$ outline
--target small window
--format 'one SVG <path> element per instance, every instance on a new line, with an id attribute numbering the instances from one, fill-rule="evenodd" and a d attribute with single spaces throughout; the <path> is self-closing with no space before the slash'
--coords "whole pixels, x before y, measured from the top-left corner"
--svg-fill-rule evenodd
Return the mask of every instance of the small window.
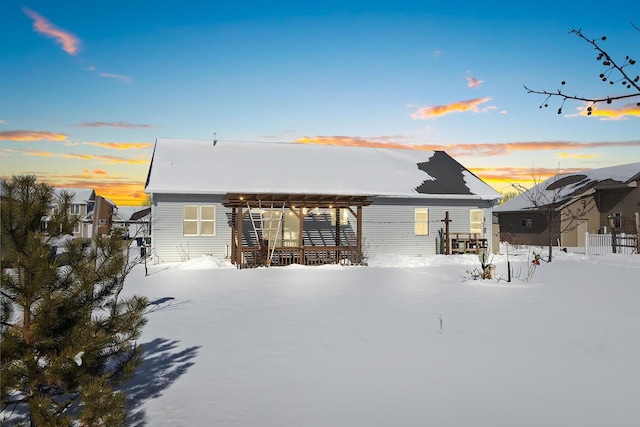
<path id="1" fill-rule="evenodd" d="M 74 226 L 74 228 L 73 232 L 76 234 L 82 233 L 81 232 L 81 228 L 82 224 L 78 221 Z"/>
<path id="2" fill-rule="evenodd" d="M 482 209 L 470 209 L 470 228 L 469 230 L 470 234 L 483 234 L 483 213 Z"/>
<path id="3" fill-rule="evenodd" d="M 81 205 L 77 204 L 71 204 L 70 207 L 70 214 L 73 215 L 80 215 L 80 214 L 81 208 L 80 210 Z"/>
<path id="4" fill-rule="evenodd" d="M 531 228 L 533 224 L 532 223 L 532 219 L 522 219 L 521 222 L 521 226 L 524 228 Z"/>
<path id="5" fill-rule="evenodd" d="M 429 217 L 427 208 L 416 208 L 415 211 L 414 234 L 417 236 L 429 235 Z"/>
<path id="6" fill-rule="evenodd" d="M 215 235 L 215 207 L 210 205 L 204 206 L 188 205 L 183 207 L 183 235 L 188 236 L 211 236 Z"/>

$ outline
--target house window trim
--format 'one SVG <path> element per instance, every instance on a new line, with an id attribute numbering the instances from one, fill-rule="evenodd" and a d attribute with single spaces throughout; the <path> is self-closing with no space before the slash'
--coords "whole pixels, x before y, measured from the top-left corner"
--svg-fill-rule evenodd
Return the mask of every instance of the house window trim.
<path id="1" fill-rule="evenodd" d="M 414 236 L 429 236 L 429 208 L 414 208 Z M 418 214 L 426 214 L 426 219 L 418 220 Z M 417 227 L 422 226 L 426 227 L 426 231 L 419 231 Z"/>
<path id="2" fill-rule="evenodd" d="M 484 234 L 484 213 L 483 209 L 469 209 L 469 234 Z M 481 221 L 473 221 L 473 215 L 480 213 Z M 477 228 L 475 230 L 473 227 L 474 224 L 477 224 Z"/>
<path id="3" fill-rule="evenodd" d="M 188 205 L 183 205 L 182 233 L 183 237 L 216 237 L 216 206 L 211 204 L 201 205 L 195 205 L 192 204 Z M 187 222 L 192 223 L 196 223 L 196 234 L 189 234 L 185 233 L 185 225 Z M 196 218 L 192 219 L 186 219 L 186 208 L 196 208 Z M 213 208 L 213 215 L 211 219 L 203 219 L 203 208 Z M 203 223 L 212 224 L 212 233 L 203 233 Z"/>

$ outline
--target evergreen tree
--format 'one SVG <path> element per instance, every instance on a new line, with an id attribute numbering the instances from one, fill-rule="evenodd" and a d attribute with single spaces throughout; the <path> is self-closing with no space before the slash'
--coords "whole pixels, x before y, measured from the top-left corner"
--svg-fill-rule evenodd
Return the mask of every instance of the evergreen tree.
<path id="1" fill-rule="evenodd" d="M 120 236 L 100 237 L 91 241 L 80 239 L 68 239 L 59 256 L 52 249 L 53 242 L 72 231 L 77 218 L 70 216 L 68 208 L 73 196 L 63 192 L 59 199 L 59 208 L 52 213 L 53 189 L 32 176 L 14 176 L 11 181 L 2 182 L 1 218 L 2 273 L 1 290 L 0 395 L 5 413 L 24 414 L 31 426 L 114 426 L 123 424 L 125 416 L 125 397 L 119 389 L 122 382 L 129 378 L 141 360 L 141 349 L 136 343 L 145 322 L 143 315 L 147 302 L 143 297 L 117 298 L 130 267 Z"/>

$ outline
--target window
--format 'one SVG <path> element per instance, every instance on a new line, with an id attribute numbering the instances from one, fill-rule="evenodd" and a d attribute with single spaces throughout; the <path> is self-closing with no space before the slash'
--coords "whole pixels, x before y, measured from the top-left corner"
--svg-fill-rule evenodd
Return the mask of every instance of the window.
<path id="1" fill-rule="evenodd" d="M 483 213 L 482 209 L 470 209 L 470 225 L 469 234 L 482 234 L 484 230 L 483 229 L 483 221 L 484 223 Z"/>
<path id="2" fill-rule="evenodd" d="M 68 212 L 72 215 L 80 215 L 81 209 L 81 205 L 77 204 L 71 204 L 70 207 L 70 212 Z"/>
<path id="3" fill-rule="evenodd" d="M 521 222 L 521 226 L 524 228 L 531 228 L 532 226 L 532 219 L 522 219 Z"/>
<path id="4" fill-rule="evenodd" d="M 340 211 L 340 225 L 348 225 L 349 221 L 349 210 L 346 208 L 341 208 Z M 332 209 L 330 210 L 331 216 L 331 223 L 332 225 L 336 225 L 336 213 L 337 209 Z"/>
<path id="5" fill-rule="evenodd" d="M 429 217 L 427 208 L 415 208 L 414 236 L 428 235 L 429 233 L 429 222 L 428 224 Z"/>
<path id="6" fill-rule="evenodd" d="M 207 205 L 200 206 L 196 205 L 188 205 L 183 207 L 183 235 L 188 236 L 215 236 L 215 206 Z"/>
<path id="7" fill-rule="evenodd" d="M 78 220 L 74 226 L 74 230 L 72 231 L 76 234 L 82 233 L 81 232 L 81 225 L 82 225 Z"/>

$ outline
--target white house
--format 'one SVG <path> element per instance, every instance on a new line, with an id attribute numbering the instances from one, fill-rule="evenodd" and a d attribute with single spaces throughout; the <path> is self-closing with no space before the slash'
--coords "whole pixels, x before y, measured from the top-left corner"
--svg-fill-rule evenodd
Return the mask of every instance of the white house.
<path id="1" fill-rule="evenodd" d="M 264 265 L 311 264 L 346 261 L 359 262 L 366 256 L 385 253 L 425 256 L 442 252 L 475 251 L 490 244 L 492 208 L 502 196 L 444 152 L 285 143 L 253 143 L 157 138 L 145 188 L 152 200 L 152 248 L 155 262 L 179 261 L 207 254 L 228 259 L 240 266 Z"/>

